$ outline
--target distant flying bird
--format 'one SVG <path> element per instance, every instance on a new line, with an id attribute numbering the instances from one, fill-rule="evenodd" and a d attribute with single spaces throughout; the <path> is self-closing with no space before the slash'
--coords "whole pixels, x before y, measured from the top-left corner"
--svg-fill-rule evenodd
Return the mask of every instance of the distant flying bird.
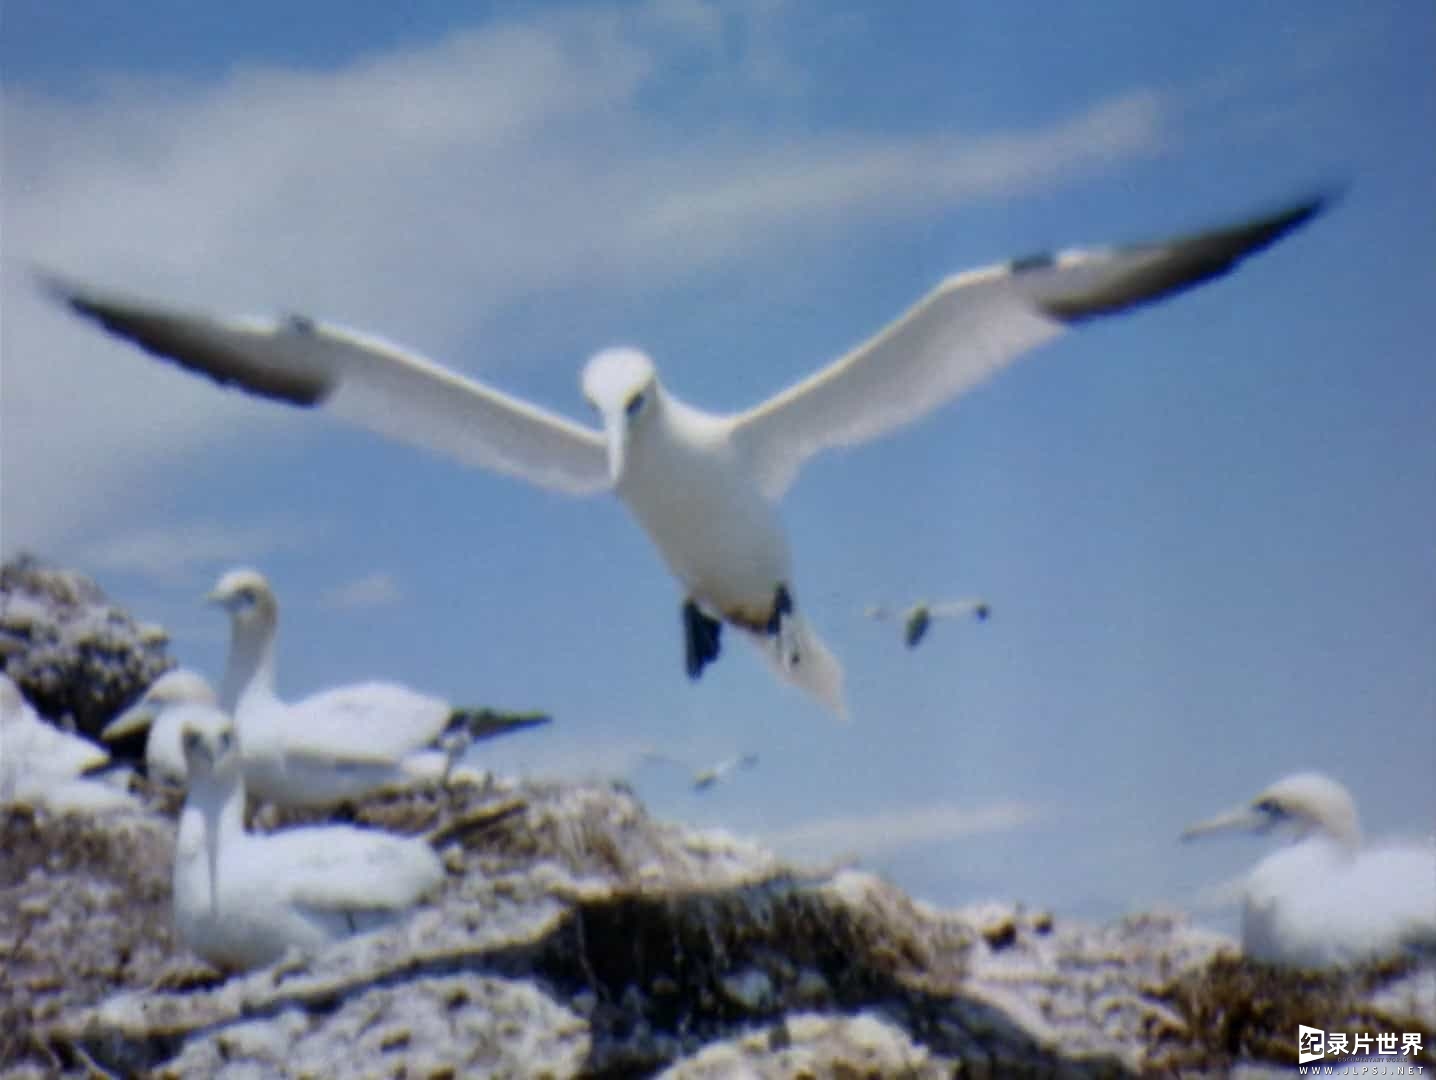
<path id="1" fill-rule="evenodd" d="M 866 608 L 864 614 L 871 619 L 882 621 L 898 618 L 902 620 L 905 645 L 914 648 L 927 634 L 933 619 L 971 617 L 984 622 L 990 615 L 990 606 L 985 600 L 967 599 L 943 603 L 916 603 L 900 613 L 879 605 Z"/>
<path id="2" fill-rule="evenodd" d="M 217 707 L 217 698 L 208 681 L 200 674 L 188 669 L 176 669 L 166 673 L 149 686 L 140 699 L 111 721 L 100 734 L 103 739 L 113 742 L 143 731 L 148 731 L 145 750 L 146 769 L 150 778 L 184 784 L 186 775 L 184 756 L 181 744 L 181 731 L 186 720 L 197 712 Z"/>
<path id="3" fill-rule="evenodd" d="M 244 828 L 245 793 L 239 747 L 228 718 L 215 707 L 193 711 L 183 723 L 181 740 L 189 786 L 179 823 L 172 883 L 174 924 L 184 944 L 211 965 L 228 970 L 246 970 L 276 962 L 292 951 L 309 955 L 344 937 L 388 924 L 439 888 L 445 877 L 443 864 L 427 840 L 345 825 L 325 825 L 293 828 L 266 835 L 250 835 Z"/>
<path id="4" fill-rule="evenodd" d="M 234 717 L 243 752 L 245 786 L 255 798 L 283 806 L 325 805 L 417 779 L 447 779 L 457 758 L 474 741 L 550 722 L 545 714 L 504 714 L 485 709 L 465 709 L 394 683 L 366 682 L 325 691 L 291 704 L 280 701 L 275 688 L 278 603 L 268 582 L 257 570 L 237 569 L 223 575 L 208 598 L 231 614 L 231 644 L 219 704 Z"/>
<path id="5" fill-rule="evenodd" d="M 759 759 L 756 753 L 749 752 L 724 759 L 710 766 L 695 766 L 689 762 L 674 756 L 654 751 L 648 751 L 642 755 L 645 760 L 677 766 L 690 774 L 690 782 L 694 791 L 699 792 L 708 790 L 740 768 L 750 768 L 756 766 Z"/>
<path id="6" fill-rule="evenodd" d="M 1041 255 L 949 277 L 893 323 L 836 361 L 754 408 L 731 416 L 704 412 L 675 398 L 659 383 L 653 361 L 633 348 L 611 348 L 594 355 L 582 374 L 582 391 L 603 422 L 595 431 L 446 369 L 384 341 L 302 317 L 261 320 L 223 319 L 125 298 L 48 278 L 48 288 L 72 309 L 159 356 L 253 393 L 303 407 L 322 407 L 379 433 L 572 494 L 613 490 L 638 520 L 681 585 L 687 673 L 694 680 L 718 654 L 725 621 L 757 645 L 780 676 L 802 687 L 840 715 L 845 714 L 842 668 L 798 612 L 790 554 L 776 506 L 808 458 L 827 448 L 857 444 L 912 423 L 1070 327 L 1177 293 L 1219 275 L 1317 215 L 1325 201 L 1319 198 L 1258 219 L 1157 243 Z"/>
<path id="7" fill-rule="evenodd" d="M 1251 803 L 1191 826 L 1182 835 L 1184 841 L 1220 831 L 1287 832 L 1295 841 L 1264 858 L 1242 881 L 1242 951 L 1251 958 L 1292 967 L 1328 967 L 1393 955 L 1411 947 L 1436 947 L 1436 848 L 1429 841 L 1363 845 L 1354 801 L 1343 785 L 1319 773 L 1301 773 L 1281 779 L 1257 795 Z"/>

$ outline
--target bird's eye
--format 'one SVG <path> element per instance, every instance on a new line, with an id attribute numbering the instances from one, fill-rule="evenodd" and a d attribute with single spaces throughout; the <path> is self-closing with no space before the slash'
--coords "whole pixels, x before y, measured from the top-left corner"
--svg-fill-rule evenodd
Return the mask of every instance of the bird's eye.
<path id="1" fill-rule="evenodd" d="M 228 751 L 233 743 L 233 736 L 231 731 L 224 731 L 219 735 L 218 744 L 220 753 L 224 753 Z"/>
<path id="2" fill-rule="evenodd" d="M 192 752 L 198 749 L 202 741 L 199 733 L 193 730 L 186 730 L 183 734 L 182 740 L 184 748 L 186 752 Z"/>
<path id="3" fill-rule="evenodd" d="M 1274 799 L 1267 798 L 1259 801 L 1254 805 L 1254 809 L 1259 812 L 1274 817 L 1282 817 L 1285 813 L 1284 808 Z"/>
<path id="4" fill-rule="evenodd" d="M 631 396 L 625 405 L 625 413 L 630 418 L 634 417 L 643 407 L 647 396 L 641 391 Z"/>

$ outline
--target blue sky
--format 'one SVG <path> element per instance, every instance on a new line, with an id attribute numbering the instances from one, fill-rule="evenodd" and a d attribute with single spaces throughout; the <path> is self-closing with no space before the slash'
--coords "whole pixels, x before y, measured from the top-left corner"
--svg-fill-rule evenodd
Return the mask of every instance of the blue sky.
<path id="1" fill-rule="evenodd" d="M 1257 841 L 1178 846 L 1179 828 L 1298 768 L 1325 769 L 1352 787 L 1371 834 L 1428 832 L 1436 820 L 1436 435 L 1436 364 L 1418 314 L 1436 292 L 1434 9 L 1420 4 L 1012 5 L 739 3 L 450 5 L 58 5 L 8 0 L 0 27 L 4 89 L 0 272 L 0 544 L 86 569 L 137 614 L 170 627 L 179 659 L 218 678 L 226 628 L 198 599 L 222 568 L 248 562 L 268 572 L 283 603 L 281 688 L 292 695 L 358 678 L 388 676 L 462 700 L 552 709 L 554 730 L 494 751 L 503 766 L 543 772 L 625 768 L 656 813 L 757 835 L 796 855 L 850 853 L 922 895 L 948 904 L 997 896 L 1094 916 L 1165 902 L 1186 906 L 1257 856 Z M 1334 211 L 1218 284 L 1067 337 L 916 428 L 811 465 L 784 502 L 803 606 L 846 665 L 853 724 L 840 727 L 735 642 L 695 686 L 682 675 L 677 588 L 615 499 L 570 500 L 200 382 L 102 338 L 40 301 L 26 276 L 32 262 L 125 290 L 225 312 L 300 311 L 371 330 L 585 421 L 576 378 L 588 354 L 610 343 L 643 346 L 679 397 L 715 409 L 740 408 L 775 391 L 882 326 L 945 274 L 1038 250 L 1157 237 L 1253 213 L 1335 183 L 1348 186 Z M 941 625 L 917 653 L 858 614 L 865 604 L 973 593 L 993 603 L 988 625 Z M 762 764 L 701 800 L 662 769 L 630 767 L 643 744 L 704 760 L 756 749 Z"/>

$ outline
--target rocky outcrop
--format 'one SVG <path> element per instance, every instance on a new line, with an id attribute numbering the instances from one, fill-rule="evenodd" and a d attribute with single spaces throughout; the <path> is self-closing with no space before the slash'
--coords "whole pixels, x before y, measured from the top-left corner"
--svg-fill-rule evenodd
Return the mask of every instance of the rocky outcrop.
<path id="1" fill-rule="evenodd" d="M 65 724 L 95 740 L 106 723 L 141 695 L 151 682 L 174 664 L 167 654 L 167 634 L 157 626 L 139 623 L 111 602 L 95 583 L 78 572 L 47 568 L 30 556 L 21 556 L 0 566 L 0 666 L 18 685 L 43 717 Z M 111 748 L 119 757 L 139 758 L 143 750 L 142 736 L 133 743 Z"/>
<path id="2" fill-rule="evenodd" d="M 1371 1032 L 1436 1031 L 1436 969 L 1397 964 L 1330 975 L 1286 973 L 1241 962 L 1225 939 L 1193 929 L 1180 916 L 1152 914 L 1098 927 L 998 903 L 949 912 L 921 903 L 866 872 L 795 867 L 745 840 L 655 821 L 626 788 L 497 781 L 391 793 L 343 809 L 346 818 L 400 832 L 435 836 L 449 872 L 442 894 L 399 925 L 272 968 L 227 978 L 186 957 L 171 933 L 169 898 L 177 794 L 158 786 L 147 791 L 147 810 L 98 817 L 13 807 L 0 810 L 0 1072 L 7 1076 L 461 1076 L 855 1077 L 1223 1075 L 1294 1063 L 1297 1024 Z M 7 668 L 48 716 L 67 715 L 91 732 L 168 665 L 160 632 L 138 627 L 83 578 L 21 562 L 4 567 L 0 636 Z M 322 819 L 318 812 L 262 812 L 255 823 L 265 829 Z"/>
<path id="3" fill-rule="evenodd" d="M 1310 1023 L 1399 1030 L 1419 998 L 1404 990 L 1373 1014 L 1368 995 L 1397 984 L 1400 969 L 1329 978 L 1288 976 L 1240 964 L 1220 937 L 1194 931 L 1176 916 L 1147 916 L 1097 928 L 1001 904 L 944 912 L 860 871 L 800 871 L 741 839 L 655 822 L 625 789 L 494 782 L 484 787 L 418 791 L 369 800 L 353 810 L 358 820 L 415 833 L 454 824 L 443 854 L 451 872 L 443 895 L 396 928 L 350 940 L 319 956 L 224 980 L 175 953 L 167 928 L 169 820 L 151 816 L 105 821 L 13 811 L 0 822 L 0 844 L 11 853 L 0 898 L 3 1061 L 41 1073 L 99 1068 L 120 1075 L 195 1076 L 785 1076 L 1122 1075 L 1171 1070 L 1223 1076 L 1237 1061 L 1292 1059 L 1295 1009 Z"/>

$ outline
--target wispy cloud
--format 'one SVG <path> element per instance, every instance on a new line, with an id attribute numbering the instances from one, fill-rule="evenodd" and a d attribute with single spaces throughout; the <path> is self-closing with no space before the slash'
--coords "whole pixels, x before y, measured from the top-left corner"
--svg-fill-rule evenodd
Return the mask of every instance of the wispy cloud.
<path id="1" fill-rule="evenodd" d="M 1030 803 L 1007 801 L 974 808 L 944 803 L 902 807 L 871 813 L 818 818 L 761 834 L 761 841 L 785 855 L 802 858 L 825 859 L 848 856 L 869 858 L 884 856 L 908 848 L 984 834 L 1014 830 L 1039 822 L 1044 815 L 1040 808 Z"/>
<path id="2" fill-rule="evenodd" d="M 104 285 L 223 311 L 311 311 L 369 328 L 445 359 L 502 354 L 488 327 L 510 306 L 581 287 L 601 299 L 606 289 L 663 287 L 715 265 L 791 254 L 791 236 L 825 237 L 832 221 L 883 220 L 1065 181 L 1148 153 L 1162 141 L 1161 101 L 1144 91 L 1086 105 L 1046 128 L 975 139 L 946 128 L 891 138 L 805 124 L 788 129 L 755 122 L 751 103 L 771 99 L 775 78 L 799 92 L 813 58 L 776 5 L 760 2 L 722 8 L 694 3 L 566 10 L 454 33 L 441 41 L 362 58 L 333 70 L 299 71 L 238 66 L 213 83 L 112 81 L 75 100 L 49 100 L 10 84 L 0 107 L 4 177 L 0 198 L 8 258 L 0 267 L 5 319 L 0 324 L 4 545 L 48 548 L 113 519 L 118 508 L 157 506 L 194 453 L 223 454 L 243 430 L 246 454 L 273 453 L 318 427 L 295 414 L 176 374 L 85 327 L 38 296 L 25 264 L 30 260 Z M 683 124 L 668 89 L 721 85 L 722 95 L 701 97 L 705 116 L 722 109 L 722 124 Z M 156 568 L 141 546 L 128 559 Z M 686 76 L 696 59 L 703 78 Z"/>
<path id="3" fill-rule="evenodd" d="M 320 522 L 280 519 L 242 524 L 202 521 L 161 525 L 122 532 L 79 548 L 75 556 L 84 565 L 95 570 L 136 574 L 164 583 L 185 581 L 201 571 L 220 569 L 229 564 L 256 562 L 277 552 L 301 550 L 318 540 L 326 530 Z"/>
<path id="4" fill-rule="evenodd" d="M 689 188 L 658 200 L 642 221 L 644 228 L 656 235 L 733 237 L 736 229 L 752 245 L 776 223 L 805 223 L 851 212 L 893 215 L 1020 192 L 1111 165 L 1112 161 L 1152 153 L 1160 146 L 1162 111 L 1160 98 L 1151 92 L 1137 92 L 1100 104 L 1048 129 L 974 139 L 955 132 L 898 140 L 879 141 L 840 137 L 812 140 L 804 144 L 763 147 L 735 158 L 734 167 L 705 187 Z"/>
<path id="5" fill-rule="evenodd" d="M 336 587 L 323 597 L 322 604 L 332 609 L 353 611 L 370 610 L 395 605 L 402 599 L 403 593 L 394 577 L 386 572 L 376 571 Z"/>

